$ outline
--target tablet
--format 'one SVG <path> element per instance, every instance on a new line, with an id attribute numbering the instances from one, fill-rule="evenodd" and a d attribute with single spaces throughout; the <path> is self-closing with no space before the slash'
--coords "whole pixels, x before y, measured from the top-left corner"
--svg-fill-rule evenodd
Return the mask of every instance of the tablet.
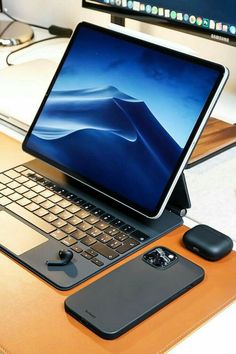
<path id="1" fill-rule="evenodd" d="M 204 60 L 113 31 L 102 28 L 82 21 L 77 27 L 28 133 L 23 144 L 23 150 L 43 160 L 68 175 L 130 208 L 150 218 L 156 218 L 161 215 L 213 108 L 223 88 L 228 76 L 228 70 L 221 65 Z"/>

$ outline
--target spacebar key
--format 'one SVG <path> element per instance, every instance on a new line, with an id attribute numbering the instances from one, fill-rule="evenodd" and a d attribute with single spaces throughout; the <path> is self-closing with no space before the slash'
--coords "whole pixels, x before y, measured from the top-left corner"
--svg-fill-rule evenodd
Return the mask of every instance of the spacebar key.
<path id="1" fill-rule="evenodd" d="M 19 205 L 15 203 L 13 203 L 6 206 L 5 205 L 6 208 L 32 224 L 37 227 L 43 231 L 47 233 L 50 233 L 56 229 L 54 226 L 43 220 L 37 216 L 25 209 Z"/>
<path id="2" fill-rule="evenodd" d="M 99 253 L 103 256 L 111 260 L 119 256 L 119 254 L 105 245 L 98 242 L 91 246 L 91 247 L 93 250 Z"/>

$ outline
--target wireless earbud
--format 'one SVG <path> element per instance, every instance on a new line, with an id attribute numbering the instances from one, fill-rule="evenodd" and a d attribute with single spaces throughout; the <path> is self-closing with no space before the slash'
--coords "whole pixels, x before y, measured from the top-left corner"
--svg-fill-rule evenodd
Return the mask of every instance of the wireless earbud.
<path id="1" fill-rule="evenodd" d="M 60 250 L 58 254 L 59 254 L 60 260 L 50 260 L 46 261 L 46 264 L 49 266 L 62 266 L 66 265 L 70 262 L 73 257 L 73 252 L 70 250 Z"/>

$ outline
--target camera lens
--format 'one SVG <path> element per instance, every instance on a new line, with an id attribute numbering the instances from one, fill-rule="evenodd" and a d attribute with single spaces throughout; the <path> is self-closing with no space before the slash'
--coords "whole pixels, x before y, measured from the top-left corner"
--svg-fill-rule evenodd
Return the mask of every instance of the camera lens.
<path id="1" fill-rule="evenodd" d="M 143 256 L 144 261 L 155 267 L 164 268 L 168 266 L 170 264 L 177 258 L 176 255 L 163 247 L 158 247 L 150 251 Z"/>

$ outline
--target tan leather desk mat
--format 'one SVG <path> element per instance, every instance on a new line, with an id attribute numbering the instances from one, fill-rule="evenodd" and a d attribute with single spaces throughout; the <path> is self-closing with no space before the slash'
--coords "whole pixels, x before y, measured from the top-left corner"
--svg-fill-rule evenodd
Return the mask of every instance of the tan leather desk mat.
<path id="1" fill-rule="evenodd" d="M 0 349 L 4 348 L 6 353 L 19 354 L 40 354 L 44 353 L 51 354 L 73 354 L 77 353 L 86 354 L 145 354 L 163 353 L 231 302 L 236 298 L 236 253 L 233 252 L 218 262 L 209 262 L 186 250 L 181 243 L 182 236 L 187 228 L 183 226 L 141 250 L 124 261 L 70 291 L 62 292 L 57 290 L 17 263 L 0 252 Z M 162 245 L 170 248 L 203 267 L 206 273 L 204 281 L 188 292 L 119 338 L 112 341 L 104 340 L 97 336 L 70 316 L 64 312 L 64 299 L 68 296 L 127 261 L 155 246 Z M 15 141 L 0 134 L 0 159 L 1 169 L 4 164 L 10 167 L 9 162 L 18 163 L 27 161 L 27 156 L 20 151 L 20 146 Z M 6 157 L 9 150 L 8 159 Z"/>

